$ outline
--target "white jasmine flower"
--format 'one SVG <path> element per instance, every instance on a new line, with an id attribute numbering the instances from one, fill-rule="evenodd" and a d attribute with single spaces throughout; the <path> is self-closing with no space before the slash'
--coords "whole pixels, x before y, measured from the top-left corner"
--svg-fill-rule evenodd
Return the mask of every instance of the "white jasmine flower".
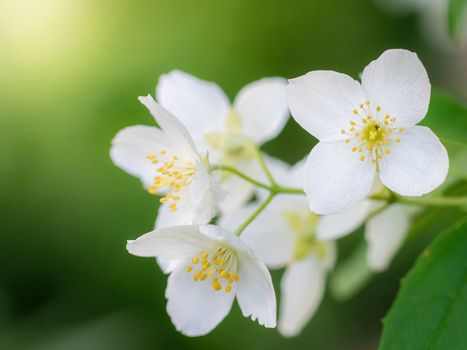
<path id="1" fill-rule="evenodd" d="M 198 148 L 203 151 L 209 151 L 211 162 L 231 165 L 257 179 L 262 179 L 263 174 L 255 158 L 255 149 L 267 141 L 274 138 L 282 129 L 288 117 L 288 110 L 286 98 L 286 80 L 282 78 L 265 78 L 254 82 L 241 89 L 231 105 L 227 96 L 218 85 L 197 78 L 181 71 L 173 71 L 165 75 L 161 76 L 157 88 L 157 99 L 166 108 L 176 115 L 191 133 Z M 238 177 L 225 173 L 219 174 L 224 195 L 220 203 L 221 211 L 230 211 L 235 209 L 250 198 L 253 192 L 253 187 Z"/>
<path id="2" fill-rule="evenodd" d="M 176 118 L 154 101 L 151 96 L 138 98 L 150 111 L 160 128 L 138 125 L 125 128 L 118 133 L 113 140 L 110 153 L 113 161 L 116 165 L 130 174 L 140 178 L 148 192 L 155 195 L 162 193 L 163 197 L 159 200 L 162 204 L 159 211 L 158 220 L 160 227 L 196 223 L 205 224 L 216 214 L 216 186 L 214 180 L 209 173 L 209 166 L 207 157 L 198 153 L 190 136 L 185 128 Z"/>
<path id="3" fill-rule="evenodd" d="M 336 247 L 333 240 L 320 240 L 317 234 L 331 226 L 327 222 L 327 217 L 318 215 L 310 211 L 305 196 L 281 194 L 275 197 L 268 206 L 244 231 L 240 237 L 254 250 L 255 254 L 271 268 L 279 268 L 286 267 L 281 283 L 281 294 L 278 330 L 283 336 L 293 336 L 298 334 L 313 316 L 321 301 L 325 290 L 326 278 L 327 273 L 333 268 L 336 258 Z M 290 186 L 302 183 L 303 161 L 290 168 L 287 164 L 267 159 L 274 176 L 280 184 Z M 347 213 L 339 216 L 332 228 L 342 235 L 355 229 L 362 223 L 366 215 L 366 207 L 356 206 Z M 222 217 L 220 223 L 224 227 L 232 229 L 237 227 L 254 212 L 258 204 L 250 204 L 245 207 Z"/>
<path id="4" fill-rule="evenodd" d="M 385 51 L 378 59 L 370 63 L 364 70 L 361 84 L 346 75 L 331 71 L 314 71 L 290 81 L 288 88 L 289 105 L 293 116 L 299 124 L 320 141 L 312 150 L 305 165 L 307 177 L 304 186 L 311 210 L 323 214 L 340 212 L 362 199 L 368 194 L 377 176 L 388 189 L 405 196 L 420 196 L 433 190 L 445 180 L 448 169 L 448 155 L 442 144 L 429 128 L 415 125 L 426 116 L 430 97 L 430 84 L 425 69 L 415 53 L 398 49 Z"/>
<path id="5" fill-rule="evenodd" d="M 167 304 L 167 311 L 176 329 L 188 336 L 200 336 L 208 333 L 222 321 L 231 309 L 235 296 L 245 317 L 249 317 L 265 327 L 271 328 L 276 326 L 276 302 L 271 277 L 266 267 L 237 236 L 214 225 L 189 225 L 155 230 L 127 243 L 127 250 L 132 254 L 145 257 L 156 257 L 166 261 L 178 260 L 179 262 L 169 276 L 166 292 Z"/>
<path id="6" fill-rule="evenodd" d="M 419 211 L 418 207 L 404 205 L 402 204 L 392 204 L 383 209 L 385 202 L 368 199 L 364 199 L 356 205 L 360 208 L 362 217 L 370 217 L 365 224 L 364 233 L 367 244 L 367 254 L 366 258 L 368 266 L 372 271 L 379 272 L 385 270 L 401 247 L 405 240 L 409 231 L 412 217 Z M 339 221 L 343 214 L 326 215 L 325 227 L 318 234 L 318 239 L 329 240 L 336 240 L 351 233 L 351 231 L 345 232 L 341 231 Z M 375 181 L 373 188 L 369 195 L 381 195 L 388 191 L 379 181 Z M 371 214 L 378 212 L 375 216 Z"/>

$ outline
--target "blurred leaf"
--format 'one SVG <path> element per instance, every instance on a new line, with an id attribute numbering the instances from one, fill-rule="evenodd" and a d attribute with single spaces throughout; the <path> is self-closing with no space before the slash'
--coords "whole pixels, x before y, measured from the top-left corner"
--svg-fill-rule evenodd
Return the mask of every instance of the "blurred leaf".
<path id="1" fill-rule="evenodd" d="M 467 178 L 467 167 L 464 161 L 467 155 L 467 146 L 465 134 L 465 125 L 467 125 L 467 107 L 448 94 L 435 89 L 433 89 L 429 109 L 427 115 L 424 119 L 421 124 L 425 125 L 431 128 L 448 150 L 451 162 L 448 180 L 446 185 L 463 178 Z"/>
<path id="2" fill-rule="evenodd" d="M 451 175 L 453 178 L 457 178 L 465 180 L 467 180 L 467 147 L 465 150 L 461 151 L 451 158 Z"/>
<path id="3" fill-rule="evenodd" d="M 413 350 L 422 349 L 467 349 L 467 339 L 465 335 L 465 325 L 467 321 L 467 259 L 467 217 L 463 219 L 441 234 L 422 254 L 418 259 L 415 265 L 401 283 L 401 288 L 394 304 L 384 321 L 382 340 L 379 348 L 383 350 L 394 349 L 400 350 L 407 349 Z"/>
<path id="4" fill-rule="evenodd" d="M 448 10 L 448 27 L 450 35 L 454 39 L 456 38 L 456 34 L 460 27 L 465 6 L 467 2 L 466 0 L 450 0 Z"/>
<path id="5" fill-rule="evenodd" d="M 374 274 L 369 268 L 366 260 L 367 250 L 367 244 L 365 240 L 362 240 L 360 244 L 355 249 L 348 258 L 340 263 L 332 275 L 330 282 L 330 289 L 333 296 L 337 299 L 343 301 L 350 299 L 352 297 L 364 287 Z"/>
<path id="6" fill-rule="evenodd" d="M 431 99 L 428 112 L 421 124 L 428 126 L 438 135 L 448 148 L 455 148 L 464 145 L 466 139 L 465 136 L 465 126 L 467 122 L 467 108 L 454 98 L 447 93 L 434 89 L 432 92 Z"/>

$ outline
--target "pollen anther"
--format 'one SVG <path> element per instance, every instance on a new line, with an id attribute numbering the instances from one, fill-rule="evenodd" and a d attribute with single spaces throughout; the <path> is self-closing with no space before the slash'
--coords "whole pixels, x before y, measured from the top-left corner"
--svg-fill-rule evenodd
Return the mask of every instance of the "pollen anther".
<path id="1" fill-rule="evenodd" d="M 381 106 L 377 105 L 374 109 L 370 107 L 370 101 L 367 100 L 362 103 L 357 104 L 359 108 L 364 109 L 365 117 L 358 113 L 358 109 L 352 109 L 353 115 L 358 115 L 357 120 L 354 120 L 355 117 L 349 120 L 350 126 L 347 130 L 343 129 L 340 130 L 341 134 L 351 135 L 345 140 L 346 145 L 352 140 L 357 141 L 351 146 L 351 150 L 354 154 L 358 151 L 360 160 L 364 161 L 368 155 L 371 158 L 372 164 L 377 164 L 378 159 L 382 159 L 383 155 L 387 156 L 391 153 L 388 147 L 391 145 L 391 140 L 400 143 L 400 137 L 392 138 L 391 135 L 395 129 L 393 125 L 397 119 L 385 113 L 384 117 L 378 117 L 379 113 L 383 110 Z M 398 132 L 403 132 L 405 128 L 398 128 Z M 370 153 L 367 154 L 363 152 L 364 149 Z"/>

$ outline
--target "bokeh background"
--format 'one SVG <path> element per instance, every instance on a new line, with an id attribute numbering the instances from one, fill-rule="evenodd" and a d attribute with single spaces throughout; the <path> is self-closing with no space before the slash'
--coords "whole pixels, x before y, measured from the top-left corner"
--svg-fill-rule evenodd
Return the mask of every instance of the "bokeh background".
<path id="1" fill-rule="evenodd" d="M 440 210 L 423 215 L 413 237 L 386 273 L 372 277 L 362 291 L 343 304 L 328 294 L 316 315 L 300 336 L 289 340 L 242 317 L 237 305 L 224 322 L 209 335 L 191 340 L 176 332 L 165 311 L 164 291 L 166 279 L 152 260 L 130 256 L 125 249 L 125 242 L 152 229 L 158 201 L 142 190 L 139 181 L 113 166 L 109 157 L 110 141 L 118 130 L 131 124 L 152 124 L 153 120 L 136 98 L 153 92 L 159 75 L 176 68 L 219 83 L 232 98 L 243 85 L 265 76 L 294 77 L 316 69 L 332 69 L 357 77 L 365 65 L 386 49 L 400 47 L 416 51 L 426 66 L 435 89 L 427 122 L 448 142 L 454 155 L 460 154 L 458 140 L 466 142 L 467 63 L 466 26 L 460 26 L 454 36 L 448 36 L 446 1 L 434 0 L 421 1 L 327 0 L 290 1 L 272 0 L 189 1 L 169 0 L 0 0 L 0 349 L 209 349 L 280 349 L 288 347 L 310 349 L 376 349 L 381 331 L 381 321 L 394 299 L 400 280 L 428 240 L 462 213 Z M 316 142 L 290 120 L 280 137 L 265 146 L 267 152 L 292 163 L 302 158 Z M 343 260 L 361 240 L 361 232 L 343 240 L 340 249 Z M 278 283 L 281 272 L 275 272 L 274 279 Z"/>

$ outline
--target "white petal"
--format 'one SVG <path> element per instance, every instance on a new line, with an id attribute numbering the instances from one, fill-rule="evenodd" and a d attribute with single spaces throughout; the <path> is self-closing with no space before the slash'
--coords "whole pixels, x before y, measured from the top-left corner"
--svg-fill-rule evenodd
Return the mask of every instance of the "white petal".
<path id="1" fill-rule="evenodd" d="M 234 109 L 241 118 L 244 133 L 259 144 L 261 144 L 273 138 L 279 134 L 286 122 L 289 114 L 287 105 L 286 90 L 287 81 L 282 78 L 264 78 L 248 85 L 241 89 L 237 95 L 234 102 Z"/>
<path id="2" fill-rule="evenodd" d="M 284 212 L 275 209 L 279 203 L 287 203 L 287 199 L 282 196 L 272 200 L 270 204 L 245 230 L 241 236 L 241 240 L 253 250 L 256 256 L 270 268 L 279 268 L 285 266 L 292 258 L 294 250 L 295 241 L 295 237 L 285 219 Z M 232 213 L 223 216 L 219 222 L 220 226 L 235 230 L 250 217 L 260 204 L 254 203 L 246 206 Z M 305 208 L 307 208 L 306 201 L 305 202 Z"/>
<path id="3" fill-rule="evenodd" d="M 156 220 L 155 228 L 160 228 L 191 224 L 206 224 L 216 215 L 217 201 L 217 191 L 216 186 L 208 171 L 199 163 L 197 166 L 197 170 L 193 180 L 188 194 L 184 195 L 177 204 L 177 211 L 172 211 L 167 204 L 161 204 Z"/>
<path id="4" fill-rule="evenodd" d="M 199 159 L 192 139 L 186 128 L 167 110 L 160 105 L 149 95 L 139 97 L 140 102 L 144 104 L 148 109 L 168 138 L 180 156 L 190 159 Z"/>
<path id="5" fill-rule="evenodd" d="M 175 269 L 178 265 L 179 262 L 180 264 L 180 260 L 169 260 L 158 258 L 156 258 L 156 261 L 159 266 L 164 274 L 166 274 L 170 273 L 175 270 Z"/>
<path id="6" fill-rule="evenodd" d="M 259 223 L 255 227 L 246 231 L 242 235 L 242 239 L 248 246 L 252 248 L 256 256 L 270 268 L 275 269 L 284 267 L 292 258 L 294 249 L 295 237 L 288 227 L 287 228 L 283 222 L 278 222 L 278 220 L 274 220 L 273 222 L 268 222 L 268 226 L 262 228 L 258 230 L 253 229 L 259 227 Z M 277 226 L 273 227 L 274 222 L 278 224 Z M 272 230 L 267 231 L 267 227 Z M 266 222 L 265 219 L 260 222 Z"/>
<path id="7" fill-rule="evenodd" d="M 199 162 L 196 167 L 197 168 L 196 173 L 190 188 L 189 199 L 189 204 L 193 210 L 192 223 L 197 224 L 206 224 L 215 216 L 217 209 L 217 202 L 218 192 L 217 185 L 213 177 L 205 167 Z"/>
<path id="8" fill-rule="evenodd" d="M 128 241 L 127 246 L 127 250 L 133 255 L 145 257 L 158 257 L 167 260 L 190 258 L 198 253 L 202 250 L 217 244 L 199 232 L 199 226 L 189 225 L 158 229 L 150 232 L 141 236 L 137 239 L 133 241 Z"/>
<path id="9" fill-rule="evenodd" d="M 294 336 L 299 333 L 312 317 L 319 305 L 322 299 L 325 287 L 325 274 L 316 258 L 311 256 L 291 264 L 285 271 L 281 283 L 281 297 L 278 327 L 279 332 L 285 336 Z"/>
<path id="10" fill-rule="evenodd" d="M 303 188 L 304 178 L 305 177 L 304 170 L 307 157 L 306 157 L 293 165 L 290 165 L 284 161 L 280 159 L 264 154 L 264 158 L 268 167 L 277 183 L 278 183 L 285 187 L 298 188 Z M 258 196 L 264 200 L 269 195 L 269 191 L 261 189 L 257 189 Z M 264 172 L 262 177 L 258 177 L 264 182 L 268 182 L 268 178 L 264 178 Z"/>
<path id="11" fill-rule="evenodd" d="M 195 224 L 193 221 L 193 211 L 188 204 L 181 205 L 178 203 L 177 209 L 175 212 L 170 209 L 168 204 L 160 204 L 155 224 L 155 228 L 158 229 L 177 226 L 184 225 L 188 225 Z"/>
<path id="12" fill-rule="evenodd" d="M 288 99 L 289 107 L 294 118 L 301 126 L 311 134 L 320 140 L 333 141 L 346 137 L 340 133 L 342 128 L 348 128 L 349 122 L 353 116 L 353 110 L 366 99 L 361 86 L 357 81 L 346 75 L 332 71 L 312 71 L 303 76 L 289 80 L 288 91 Z"/>
<path id="13" fill-rule="evenodd" d="M 304 158 L 296 163 L 291 167 L 290 168 L 289 172 L 288 179 L 284 181 L 284 183 L 291 187 L 295 187 L 302 188 L 303 186 L 305 174 L 305 166 L 307 158 L 307 156 L 304 157 Z"/>
<path id="14" fill-rule="evenodd" d="M 116 165 L 130 174 L 139 177 L 146 187 L 152 184 L 156 171 L 157 166 L 147 159 L 148 154 L 157 154 L 160 150 L 170 148 L 170 143 L 163 132 L 159 128 L 139 125 L 124 128 L 116 135 L 112 141 L 112 146 L 110 152 L 111 159 Z"/>
<path id="15" fill-rule="evenodd" d="M 263 157 L 276 182 L 284 186 L 296 187 L 299 186 L 297 183 L 292 182 L 299 179 L 295 177 L 291 179 L 292 172 L 292 168 L 289 164 L 284 161 L 280 159 L 276 158 L 264 153 Z"/>
<path id="16" fill-rule="evenodd" d="M 350 148 L 342 141 L 336 141 L 334 142 L 319 142 L 312 150 L 307 160 L 304 171 L 305 177 L 304 189 L 309 201 L 310 209 L 319 214 L 328 214 L 341 212 L 348 208 L 366 196 L 371 189 L 374 179 L 376 170 L 374 166 L 367 157 L 366 161 L 361 161 L 357 155 L 351 152 Z"/>
<path id="17" fill-rule="evenodd" d="M 244 205 L 252 196 L 254 192 L 254 188 L 251 184 L 240 178 L 234 175 L 229 175 L 229 177 L 221 180 L 222 196 L 219 203 L 220 210 L 226 215 L 233 212 Z M 223 174 L 220 175 L 222 178 Z"/>
<path id="18" fill-rule="evenodd" d="M 232 286 L 232 291 L 227 293 L 223 291 L 216 291 L 212 288 L 210 280 L 194 282 L 192 273 L 187 273 L 185 269 L 187 264 L 181 263 L 169 277 L 166 292 L 166 296 L 168 300 L 167 307 L 167 311 L 176 329 L 185 335 L 190 336 L 200 336 L 208 333 L 216 327 L 225 317 L 230 311 L 235 295 L 235 282 Z"/>
<path id="19" fill-rule="evenodd" d="M 356 230 L 359 226 L 363 224 L 367 216 L 379 206 L 385 204 L 382 202 L 374 202 L 364 199 L 349 208 L 343 212 L 338 214 L 325 215 L 320 218 L 317 229 L 317 235 L 320 240 L 334 240 L 349 234 Z"/>
<path id="20" fill-rule="evenodd" d="M 233 212 L 244 205 L 245 203 L 249 201 L 253 194 L 255 189 L 250 183 L 237 176 L 219 171 L 217 178 L 220 185 L 221 192 L 219 196 L 219 208 L 223 214 L 228 214 Z M 245 174 L 246 172 L 238 166 L 234 166 Z"/>
<path id="21" fill-rule="evenodd" d="M 251 203 L 242 207 L 241 207 L 236 210 L 232 212 L 226 213 L 222 213 L 218 220 L 218 225 L 223 228 L 229 231 L 233 232 L 254 212 L 257 207 L 257 203 Z M 242 235 L 243 240 L 244 233 L 248 230 L 248 226 Z M 253 220 L 252 224 L 255 222 Z"/>
<path id="22" fill-rule="evenodd" d="M 200 233 L 208 239 L 216 242 L 220 242 L 229 246 L 238 253 L 242 253 L 253 256 L 253 252 L 251 248 L 246 245 L 237 235 L 220 227 L 221 226 L 215 225 L 210 224 L 208 225 L 200 225 L 199 228 Z"/>
<path id="23" fill-rule="evenodd" d="M 409 214 L 403 206 L 395 204 L 372 218 L 366 223 L 365 236 L 368 243 L 367 261 L 370 268 L 375 271 L 381 271 L 386 269 L 395 255 L 402 245 L 406 237 L 409 228 L 410 220 Z"/>
<path id="24" fill-rule="evenodd" d="M 239 177 L 226 172 L 217 172 L 217 178 L 221 185 L 221 193 L 219 206 L 223 214 L 228 214 L 239 208 L 250 200 L 255 191 L 255 187 Z M 236 168 L 245 174 L 252 178 L 262 182 L 266 182 L 268 181 L 261 167 L 256 159 L 246 159 L 242 160 L 238 160 L 230 162 L 227 164 Z"/>
<path id="25" fill-rule="evenodd" d="M 183 225 L 189 225 L 193 224 L 192 216 L 192 212 L 186 205 L 178 206 L 178 210 L 174 212 L 169 208 L 168 204 L 160 204 L 156 218 L 155 223 L 155 229 L 159 229 L 166 228 Z M 177 266 L 181 259 L 165 259 L 158 257 L 156 259 L 158 264 L 163 272 L 167 274 L 173 271 Z"/>
<path id="26" fill-rule="evenodd" d="M 325 249 L 324 252 L 324 256 L 319 256 L 319 262 L 321 267 L 324 271 L 328 271 L 334 268 L 335 265 L 337 260 L 337 246 L 336 241 L 332 240 L 327 240 L 329 241 L 323 241 L 320 243 L 324 244 Z"/>
<path id="27" fill-rule="evenodd" d="M 380 165 L 380 178 L 384 185 L 393 191 L 401 195 L 410 196 L 419 196 L 428 193 L 432 191 L 443 183 L 448 173 L 449 163 L 448 155 L 446 150 L 437 137 L 429 128 L 420 126 L 415 126 L 408 129 L 401 134 L 400 143 L 392 143 L 390 147 L 390 154 L 382 158 Z"/>
<path id="28" fill-rule="evenodd" d="M 237 299 L 243 315 L 246 317 L 250 317 L 253 321 L 257 320 L 259 324 L 269 328 L 274 328 L 276 325 L 276 298 L 270 274 L 265 265 L 258 259 L 252 255 L 244 253 L 238 256 L 238 269 L 239 279 L 237 289 Z"/>
<path id="29" fill-rule="evenodd" d="M 388 114 L 392 117 L 396 118 L 395 126 L 411 126 L 416 124 L 425 117 L 429 104 L 431 87 L 427 73 L 423 65 L 415 53 L 406 50 L 398 49 L 386 50 L 377 60 L 371 62 L 364 70 L 362 77 L 362 84 L 373 106 L 381 106 L 384 115 Z"/>
<path id="30" fill-rule="evenodd" d="M 226 95 L 217 84 L 205 81 L 183 72 L 175 70 L 160 77 L 156 92 L 159 103 L 170 111 L 184 124 L 200 147 L 204 145 L 204 135 L 209 132 L 223 130 L 226 117 L 230 108 L 230 103 Z"/>

